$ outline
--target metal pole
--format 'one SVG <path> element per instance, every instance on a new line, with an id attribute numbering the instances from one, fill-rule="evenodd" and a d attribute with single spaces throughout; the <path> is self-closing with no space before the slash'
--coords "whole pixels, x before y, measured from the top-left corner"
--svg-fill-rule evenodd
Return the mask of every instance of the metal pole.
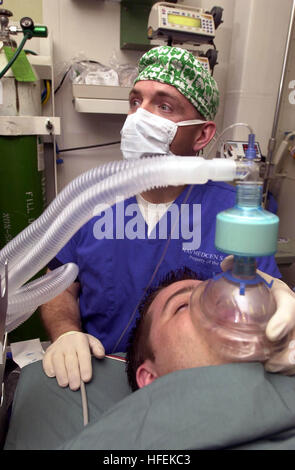
<path id="1" fill-rule="evenodd" d="M 294 23 L 295 15 L 295 0 L 293 0 L 287 37 L 284 57 L 279 87 L 274 118 L 272 130 L 271 137 L 268 144 L 268 152 L 266 160 L 266 173 L 264 183 L 264 205 L 266 205 L 267 196 L 269 188 L 269 181 L 270 169 L 272 161 L 273 154 L 276 143 L 276 135 L 278 124 L 280 110 L 282 98 L 283 88 L 285 79 L 287 63 L 291 40 Z"/>

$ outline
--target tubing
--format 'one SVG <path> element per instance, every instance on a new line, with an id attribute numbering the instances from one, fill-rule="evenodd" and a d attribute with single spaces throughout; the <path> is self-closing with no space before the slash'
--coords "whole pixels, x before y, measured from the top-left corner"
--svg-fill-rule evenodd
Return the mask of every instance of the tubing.
<path id="1" fill-rule="evenodd" d="M 132 167 L 137 168 L 145 165 L 146 160 L 136 160 L 132 161 L 124 161 L 112 162 L 90 170 L 79 176 L 66 186 L 52 202 L 36 221 L 28 226 L 21 232 L 0 251 L 0 272 L 3 272 L 5 262 L 9 261 L 9 269 L 21 259 L 26 251 L 30 249 L 33 244 L 37 243 L 54 221 L 57 215 L 79 195 L 85 190 L 88 189 L 104 179 L 118 172 Z M 224 164 L 222 159 L 213 159 L 216 168 L 217 163 L 219 167 Z M 223 176 L 219 168 L 219 180 L 222 181 L 226 180 L 227 175 Z M 236 175 L 242 178 L 242 173 Z M 216 173 L 215 178 L 217 179 L 218 175 Z M 242 167 L 242 172 L 246 175 Z"/>
<path id="2" fill-rule="evenodd" d="M 230 125 L 223 130 L 218 136 L 216 140 L 214 141 L 206 152 L 206 155 L 208 155 L 210 159 L 210 154 L 215 145 L 217 145 L 217 144 L 222 136 L 228 131 L 238 126 L 247 127 L 250 133 L 253 134 L 253 130 L 251 126 L 250 126 L 246 123 L 235 123 L 231 125 Z"/>
<path id="3" fill-rule="evenodd" d="M 234 180 L 236 173 L 236 165 L 234 161 L 220 159 L 206 160 L 202 158 L 162 156 L 144 159 L 141 165 L 128 165 L 124 171 L 120 171 L 86 190 L 59 213 L 45 235 L 27 252 L 23 252 L 23 257 L 9 272 L 9 286 L 12 293 L 43 268 L 57 253 L 79 228 L 92 218 L 94 209 L 98 204 L 113 205 L 116 201 L 116 196 L 127 198 L 146 190 L 157 187 L 173 185 L 204 183 L 209 179 L 226 180 Z"/>
<path id="4" fill-rule="evenodd" d="M 29 318 L 39 305 L 47 302 L 64 291 L 66 289 L 73 283 L 77 276 L 79 270 L 77 265 L 73 263 L 68 263 L 27 284 L 16 291 L 12 297 L 9 297 L 6 321 L 6 329 L 8 333 L 13 330 Z"/>
<path id="5" fill-rule="evenodd" d="M 162 156 L 133 161 L 113 162 L 85 173 L 68 185 L 42 215 L 8 244 L 4 248 L 0 253 L 2 268 L 6 259 L 8 263 L 9 304 L 7 324 L 10 331 L 28 318 L 37 306 L 50 300 L 63 291 L 73 282 L 77 275 L 77 271 L 72 268 L 70 276 L 63 281 L 59 278 L 60 271 L 56 270 L 52 271 L 52 278 L 44 277 L 22 288 L 20 287 L 42 269 L 58 252 L 80 227 L 94 216 L 94 211 L 99 204 L 100 211 L 114 204 L 118 198 L 125 199 L 139 193 L 153 188 L 171 185 L 196 184 L 206 183 L 209 179 L 220 181 L 231 181 L 237 177 L 245 177 L 248 171 L 231 160 L 219 159 L 206 160 L 200 157 L 196 158 L 192 157 Z M 33 311 L 20 315 L 24 310 L 24 306 L 32 305 Z M 46 286 L 46 293 L 42 290 Z"/>
<path id="6" fill-rule="evenodd" d="M 121 162 L 114 162 L 89 170 L 76 178 L 63 189 L 36 221 L 28 226 L 4 247 L 0 252 L 0 270 L 3 271 L 6 260 L 9 262 L 9 269 L 21 259 L 24 253 L 44 235 L 59 213 L 74 199 L 85 190 L 107 177 L 119 171 L 123 170 L 128 166 L 132 166 L 131 162 Z M 137 160 L 134 165 L 139 163 Z"/>

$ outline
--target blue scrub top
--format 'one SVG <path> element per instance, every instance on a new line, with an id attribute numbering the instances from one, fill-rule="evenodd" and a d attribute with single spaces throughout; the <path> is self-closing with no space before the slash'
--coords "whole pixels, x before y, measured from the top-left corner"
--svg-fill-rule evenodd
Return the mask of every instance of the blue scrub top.
<path id="1" fill-rule="evenodd" d="M 160 226 L 162 218 L 148 238 L 147 227 L 134 197 L 118 203 L 108 210 L 94 217 L 77 232 L 48 266 L 51 270 L 58 264 L 73 262 L 79 266 L 79 280 L 81 287 L 79 299 L 83 330 L 100 339 L 107 353 L 122 352 L 126 350 L 129 334 L 134 325 L 137 314 L 137 308 L 150 282 L 156 267 L 163 256 L 162 262 L 153 279 L 152 286 L 156 286 L 170 271 L 186 266 L 193 270 L 203 280 L 210 278 L 216 273 L 221 272 L 220 263 L 227 255 L 218 251 L 214 246 L 216 217 L 219 212 L 234 206 L 236 192 L 234 187 L 224 183 L 208 182 L 208 183 L 185 188 L 175 201 L 180 215 L 179 220 L 173 211 L 167 213 L 167 223 Z M 273 256 L 256 259 L 259 269 L 275 277 L 281 277 Z M 174 230 L 168 245 L 165 230 L 167 225 L 168 239 L 172 226 Z M 123 216 L 125 231 L 118 222 Z M 181 227 L 181 220 L 186 222 L 189 217 L 189 228 L 185 222 Z M 177 230 L 185 239 L 178 237 Z"/>

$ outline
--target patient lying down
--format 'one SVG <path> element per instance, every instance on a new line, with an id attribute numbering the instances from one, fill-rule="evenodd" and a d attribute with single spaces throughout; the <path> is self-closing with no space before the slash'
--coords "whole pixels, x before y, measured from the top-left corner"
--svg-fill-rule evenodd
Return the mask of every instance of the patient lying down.
<path id="1" fill-rule="evenodd" d="M 295 378 L 276 374 L 267 374 L 261 363 L 227 363 L 218 350 L 212 347 L 212 340 L 199 325 L 198 308 L 191 312 L 189 302 L 193 288 L 201 295 L 204 284 L 188 269 L 169 276 L 162 284 L 145 299 L 140 310 L 140 318 L 131 338 L 127 356 L 127 372 L 129 383 L 135 393 L 131 393 L 126 378 L 124 362 L 106 358 L 93 361 L 94 373 L 92 382 L 87 385 L 90 424 L 83 428 L 81 417 L 81 401 L 78 392 L 59 388 L 56 383 L 43 374 L 37 363 L 25 368 L 13 414 L 5 449 L 61 449 L 65 450 L 158 449 L 254 449 L 295 449 Z"/>
<path id="2" fill-rule="evenodd" d="M 127 373 L 129 382 L 133 391 L 143 387 L 151 383 L 157 378 L 178 370 L 200 367 L 220 365 L 235 361 L 227 359 L 218 348 L 212 346 L 216 338 L 203 327 L 199 302 L 200 297 L 205 287 L 205 283 L 197 279 L 197 275 L 188 268 L 183 268 L 175 273 L 171 272 L 159 286 L 149 292 L 140 309 L 140 316 L 131 335 L 129 347 L 127 354 Z M 194 300 L 196 308 L 192 309 L 190 305 L 190 299 L 194 290 Z"/>

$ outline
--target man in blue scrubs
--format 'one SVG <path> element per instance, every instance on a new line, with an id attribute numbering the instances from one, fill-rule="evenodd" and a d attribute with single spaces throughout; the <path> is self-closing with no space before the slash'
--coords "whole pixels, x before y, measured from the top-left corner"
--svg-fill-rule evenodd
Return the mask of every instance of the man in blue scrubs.
<path id="1" fill-rule="evenodd" d="M 100 358 L 106 353 L 122 352 L 126 350 L 129 334 L 135 322 L 138 306 L 148 287 L 158 282 L 169 271 L 186 266 L 197 272 L 200 279 L 208 279 L 215 273 L 221 271 L 220 264 L 226 256 L 216 250 L 214 244 L 216 215 L 221 211 L 233 206 L 235 202 L 235 190 L 232 186 L 222 183 L 209 182 L 204 185 L 156 188 L 117 204 L 92 219 L 79 230 L 49 265 L 49 270 L 69 262 L 75 262 L 79 267 L 79 279 L 66 291 L 42 307 L 42 318 L 53 342 L 44 356 L 43 367 L 48 376 L 57 378 L 59 385 L 68 386 L 74 390 L 79 388 L 81 379 L 86 382 L 91 379 L 91 353 Z M 124 158 L 140 158 L 146 153 L 184 155 L 193 157 L 214 138 L 216 127 L 213 120 L 218 108 L 219 96 L 216 82 L 192 54 L 180 48 L 161 46 L 146 53 L 139 62 L 139 74 L 130 95 L 130 111 L 121 133 L 121 147 Z M 272 256 L 257 260 L 260 270 L 274 277 L 280 277 L 279 271 Z M 283 282 L 280 291 L 284 306 L 288 304 L 295 317 L 295 301 L 292 293 Z M 276 339 L 275 328 L 272 337 Z"/>

